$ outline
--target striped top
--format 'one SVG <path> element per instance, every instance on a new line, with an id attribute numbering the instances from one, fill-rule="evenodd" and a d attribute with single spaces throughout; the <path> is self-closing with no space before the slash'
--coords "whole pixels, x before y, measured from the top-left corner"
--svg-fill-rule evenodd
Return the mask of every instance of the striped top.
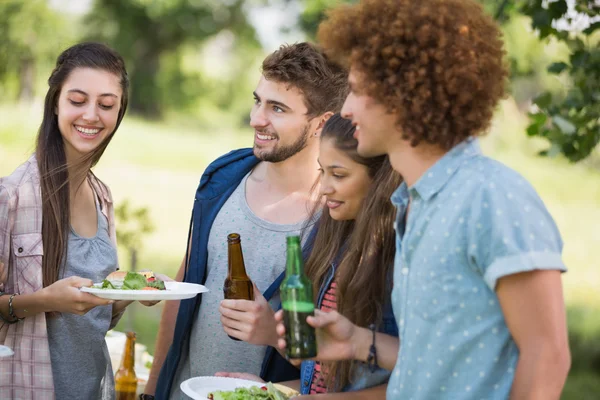
<path id="1" fill-rule="evenodd" d="M 327 393 L 326 376 L 327 370 L 322 370 L 321 364 L 318 360 L 315 364 L 313 377 L 311 387 L 310 394 L 316 394 Z M 336 292 L 337 284 L 333 280 L 325 294 L 322 302 L 320 310 L 326 312 L 337 310 Z"/>

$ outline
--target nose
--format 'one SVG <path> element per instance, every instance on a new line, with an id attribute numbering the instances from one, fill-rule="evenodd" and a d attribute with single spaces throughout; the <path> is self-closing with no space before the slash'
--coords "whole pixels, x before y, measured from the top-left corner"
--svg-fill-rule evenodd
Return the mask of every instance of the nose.
<path id="1" fill-rule="evenodd" d="M 99 119 L 96 104 L 92 102 L 89 102 L 82 117 L 86 122 L 91 122 L 96 123 Z"/>
<path id="2" fill-rule="evenodd" d="M 351 102 L 351 95 L 349 94 L 346 99 L 343 105 L 340 113 L 343 118 L 348 119 L 352 119 L 353 115 L 351 109 L 352 111 Z"/>
<path id="3" fill-rule="evenodd" d="M 265 114 L 265 111 L 263 107 L 259 105 L 255 105 L 250 114 L 250 126 L 256 129 L 260 129 L 265 127 L 269 125 L 269 121 Z"/>
<path id="4" fill-rule="evenodd" d="M 335 191 L 332 185 L 331 186 L 331 181 L 328 177 L 324 175 L 321 179 L 321 185 L 320 189 L 321 195 L 330 195 L 334 193 Z"/>

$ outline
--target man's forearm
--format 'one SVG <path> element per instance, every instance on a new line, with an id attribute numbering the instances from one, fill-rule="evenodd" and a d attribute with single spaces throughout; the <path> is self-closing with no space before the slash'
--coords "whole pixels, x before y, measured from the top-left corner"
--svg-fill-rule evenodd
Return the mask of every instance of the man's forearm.
<path id="1" fill-rule="evenodd" d="M 163 364 L 164 364 L 166 358 L 171 344 L 172 344 L 180 301 L 167 301 L 164 306 L 159 327 L 155 348 L 154 358 L 148 381 L 143 393 L 151 394 L 155 393 L 157 381 Z"/>
<path id="2" fill-rule="evenodd" d="M 567 377 L 570 366 L 570 356 L 568 350 L 551 348 L 543 349 L 520 352 L 510 397 L 511 400 L 557 400 L 559 399 Z"/>
<path id="3" fill-rule="evenodd" d="M 292 380 L 294 381 L 290 381 L 280 382 L 279 384 L 290 388 L 297 391 L 300 391 L 300 380 Z"/>

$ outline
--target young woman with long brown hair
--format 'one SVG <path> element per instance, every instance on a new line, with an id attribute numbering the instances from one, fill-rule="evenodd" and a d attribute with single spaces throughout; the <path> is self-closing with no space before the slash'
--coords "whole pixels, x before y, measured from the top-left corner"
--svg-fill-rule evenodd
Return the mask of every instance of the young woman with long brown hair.
<path id="1" fill-rule="evenodd" d="M 128 100 L 128 78 L 123 59 L 115 52 L 102 44 L 84 43 L 70 47 L 60 55 L 48 81 L 49 88 L 45 98 L 43 119 L 38 134 L 35 154 L 8 177 L 0 178 L 0 344 L 5 344 L 14 351 L 14 356 L 0 362 L 0 398 L 48 399 L 55 398 L 98 398 L 111 392 L 112 371 L 104 338 L 107 331 L 116 324 L 123 310 L 130 302 L 105 300 L 79 290 L 82 286 L 90 286 L 118 268 L 113 206 L 110 191 L 91 171 L 112 139 L 126 111 Z"/>
<path id="2" fill-rule="evenodd" d="M 375 325 L 379 331 L 398 336 L 398 331 L 391 308 L 392 270 L 395 251 L 393 224 L 395 209 L 390 200 L 391 193 L 401 182 L 400 176 L 392 170 L 387 157 L 363 158 L 356 153 L 357 142 L 354 137 L 355 129 L 351 122 L 336 114 L 327 121 L 322 131 L 319 155 L 319 163 L 321 167 L 320 192 L 324 196 L 325 208 L 320 205 L 313 210 L 313 214 L 322 213 L 318 223 L 308 240 L 313 246 L 306 264 L 306 273 L 313 280 L 316 306 L 324 311 L 336 310 L 359 326 Z M 321 363 L 313 361 L 304 361 L 301 366 L 301 382 L 288 382 L 290 386 L 300 390 L 303 395 L 333 392 L 351 392 L 371 388 L 371 396 L 384 396 L 385 387 L 380 385 L 387 381 L 390 373 L 380 369 L 371 372 L 364 363 L 346 360 L 337 362 Z M 257 378 L 246 374 L 221 373 L 217 375 L 252 379 Z M 352 393 L 344 393 L 345 398 L 352 398 Z"/>

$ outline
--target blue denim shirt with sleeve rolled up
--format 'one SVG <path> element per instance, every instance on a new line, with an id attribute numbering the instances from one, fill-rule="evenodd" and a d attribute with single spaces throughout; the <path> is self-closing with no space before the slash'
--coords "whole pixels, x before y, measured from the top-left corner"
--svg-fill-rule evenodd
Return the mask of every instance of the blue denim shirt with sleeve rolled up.
<path id="1" fill-rule="evenodd" d="M 426 172 L 412 187 L 402 184 L 391 198 L 398 210 L 396 221 L 396 249 L 392 301 L 400 332 L 400 347 L 397 363 L 388 384 L 387 399 L 399 400 L 452 399 L 505 399 L 509 397 L 520 353 L 506 323 L 496 292 L 497 280 L 512 274 L 537 270 L 566 270 L 561 258 L 562 242 L 558 229 L 543 203 L 531 185 L 517 173 L 500 163 L 482 155 L 476 139 L 469 139 L 452 149 Z"/>

